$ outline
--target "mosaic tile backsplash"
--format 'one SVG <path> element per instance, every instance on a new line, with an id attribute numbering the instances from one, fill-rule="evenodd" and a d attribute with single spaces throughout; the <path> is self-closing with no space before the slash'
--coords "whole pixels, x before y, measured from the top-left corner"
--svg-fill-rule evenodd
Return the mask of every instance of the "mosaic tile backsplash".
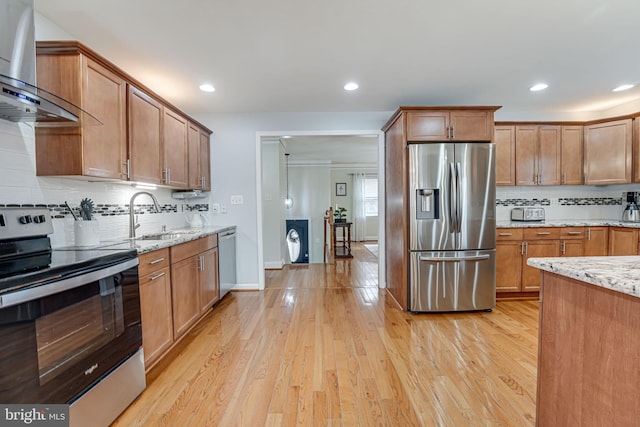
<path id="1" fill-rule="evenodd" d="M 622 205 L 622 198 L 602 197 L 579 197 L 577 198 L 561 198 L 553 199 L 545 198 L 539 199 L 535 198 L 531 199 L 496 199 L 496 205 L 499 206 L 513 207 L 532 206 L 549 206 L 553 205 L 570 206 L 583 206 Z"/>
<path id="2" fill-rule="evenodd" d="M 51 213 L 52 218 L 57 219 L 63 219 L 72 216 L 65 204 L 0 204 L 0 207 L 47 207 Z M 124 215 L 129 215 L 129 204 L 95 204 L 94 213 L 97 217 L 104 217 Z M 209 204 L 195 204 L 191 205 L 183 204 L 165 204 L 160 206 L 161 210 L 160 213 L 173 213 L 197 211 L 200 212 L 209 212 Z M 134 213 L 138 215 L 141 214 L 153 214 L 157 213 L 153 204 L 136 204 L 134 207 Z M 80 216 L 80 207 L 71 207 L 76 216 Z"/>

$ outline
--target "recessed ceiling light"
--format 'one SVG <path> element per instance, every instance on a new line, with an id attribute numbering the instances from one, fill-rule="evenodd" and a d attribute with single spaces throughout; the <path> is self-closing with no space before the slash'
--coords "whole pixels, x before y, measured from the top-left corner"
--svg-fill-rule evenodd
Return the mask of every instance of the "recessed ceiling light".
<path id="1" fill-rule="evenodd" d="M 292 136 L 286 135 L 282 136 L 283 139 L 288 139 L 292 138 Z"/>
<path id="2" fill-rule="evenodd" d="M 210 84 L 203 84 L 199 87 L 201 91 L 208 92 L 214 92 L 215 90 L 215 88 Z"/>
<path id="3" fill-rule="evenodd" d="M 632 88 L 635 86 L 632 84 L 624 84 L 617 87 L 612 90 L 613 92 L 617 92 L 627 90 Z"/>
<path id="4" fill-rule="evenodd" d="M 549 86 L 547 84 L 543 83 L 538 83 L 540 84 L 536 84 L 528 89 L 531 91 L 540 91 L 545 89 Z"/>
<path id="5" fill-rule="evenodd" d="M 344 85 L 344 89 L 348 91 L 352 91 L 358 89 L 358 84 L 354 82 L 350 82 Z"/>

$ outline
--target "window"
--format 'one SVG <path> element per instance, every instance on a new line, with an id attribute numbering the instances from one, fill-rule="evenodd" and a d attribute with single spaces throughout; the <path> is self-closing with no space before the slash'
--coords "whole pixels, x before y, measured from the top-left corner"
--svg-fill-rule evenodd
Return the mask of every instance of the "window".
<path id="1" fill-rule="evenodd" d="M 364 193 L 365 216 L 378 216 L 378 177 L 365 177 L 364 188 L 365 186 Z"/>

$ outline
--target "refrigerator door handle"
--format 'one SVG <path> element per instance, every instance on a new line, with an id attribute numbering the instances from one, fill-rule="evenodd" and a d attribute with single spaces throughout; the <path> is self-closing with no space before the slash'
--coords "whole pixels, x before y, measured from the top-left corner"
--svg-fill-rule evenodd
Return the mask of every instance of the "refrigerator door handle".
<path id="1" fill-rule="evenodd" d="M 457 221 L 457 194 L 458 192 L 456 176 L 455 167 L 454 163 L 450 163 L 449 177 L 450 181 L 449 204 L 449 213 L 450 233 L 454 233 L 458 230 L 456 219 Z"/>
<path id="2" fill-rule="evenodd" d="M 461 233 L 462 218 L 461 217 L 462 205 L 461 203 L 460 192 L 462 188 L 461 177 L 461 163 L 457 161 L 455 165 L 456 167 L 456 196 L 457 200 L 456 201 L 456 232 Z"/>
<path id="3" fill-rule="evenodd" d="M 435 263 L 442 262 L 454 262 L 473 261 L 477 262 L 489 259 L 491 257 L 485 253 L 484 255 L 480 255 L 463 257 L 440 257 L 420 256 L 418 261 L 425 262 Z"/>

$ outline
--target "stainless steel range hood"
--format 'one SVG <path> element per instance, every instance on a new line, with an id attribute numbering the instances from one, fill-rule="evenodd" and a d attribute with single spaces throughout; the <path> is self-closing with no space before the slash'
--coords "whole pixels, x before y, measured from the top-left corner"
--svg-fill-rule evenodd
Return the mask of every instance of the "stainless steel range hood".
<path id="1" fill-rule="evenodd" d="M 33 0 L 0 0 L 0 119 L 15 122 L 34 122 L 38 125 L 47 126 L 65 125 L 80 125 L 79 117 L 83 117 L 83 125 L 90 124 L 101 124 L 97 119 L 78 107 L 36 86 L 36 66 L 34 17 Z"/>

